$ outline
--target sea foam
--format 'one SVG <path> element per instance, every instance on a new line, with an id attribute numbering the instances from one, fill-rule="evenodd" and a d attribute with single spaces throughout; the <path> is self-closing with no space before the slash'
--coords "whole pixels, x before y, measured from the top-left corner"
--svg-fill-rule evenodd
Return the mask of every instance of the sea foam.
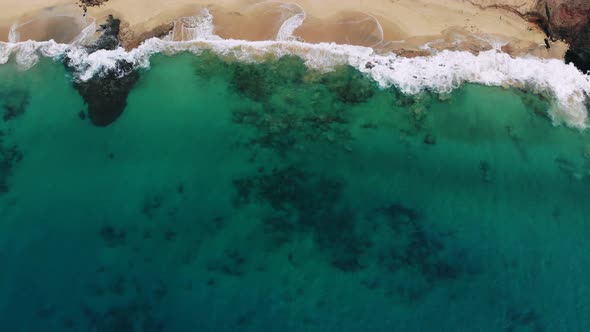
<path id="1" fill-rule="evenodd" d="M 491 86 L 522 88 L 552 98 L 550 114 L 555 124 L 564 124 L 576 128 L 585 129 L 588 124 L 586 102 L 590 94 L 590 76 L 582 73 L 574 66 L 555 59 L 542 59 L 530 56 L 515 58 L 496 49 L 482 52 L 476 55 L 468 52 L 454 51 L 441 51 L 431 56 L 410 58 L 402 57 L 392 53 L 383 55 L 368 47 L 325 43 L 312 44 L 293 40 L 292 33 L 305 17 L 300 16 L 303 12 L 297 12 L 283 23 L 285 33 L 279 33 L 275 41 L 224 40 L 215 35 L 210 14 L 203 10 L 197 19 L 191 21 L 191 28 L 195 33 L 189 41 L 176 41 L 153 38 L 146 40 L 138 47 L 129 51 L 119 48 L 111 51 L 100 50 L 90 54 L 78 44 L 62 44 L 51 41 L 30 41 L 14 43 L 0 43 L 0 64 L 7 63 L 12 56 L 18 65 L 25 69 L 35 64 L 41 55 L 61 62 L 67 55 L 69 66 L 76 68 L 75 79 L 87 80 L 96 75 L 117 69 L 118 62 L 122 60 L 132 64 L 137 68 L 149 68 L 151 56 L 157 53 L 172 54 L 187 52 L 198 54 L 205 50 L 211 50 L 223 56 L 246 62 L 254 62 L 266 58 L 270 54 L 280 57 L 286 55 L 300 56 L 310 68 L 327 71 L 339 65 L 350 65 L 374 80 L 383 88 L 394 86 L 402 92 L 408 94 L 416 94 L 426 90 L 438 93 L 448 93 L 466 83 L 474 83 Z"/>
<path id="2" fill-rule="evenodd" d="M 304 10 L 300 5 L 296 4 L 283 4 L 282 8 L 293 14 L 284 21 L 279 29 L 276 39 L 282 41 L 295 40 L 294 34 L 295 30 L 301 26 L 306 18 L 306 14 Z"/>

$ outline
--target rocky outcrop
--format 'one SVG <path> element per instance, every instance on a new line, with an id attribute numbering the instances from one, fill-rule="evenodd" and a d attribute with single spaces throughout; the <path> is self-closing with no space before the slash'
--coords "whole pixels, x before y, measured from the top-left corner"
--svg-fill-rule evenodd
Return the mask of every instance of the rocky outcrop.
<path id="1" fill-rule="evenodd" d="M 554 38 L 562 39 L 569 43 L 570 48 L 566 55 L 566 61 L 572 62 L 581 70 L 585 72 L 590 71 L 590 1 L 586 0 L 546 0 L 544 5 L 548 23 L 550 36 Z"/>
<path id="2" fill-rule="evenodd" d="M 566 56 L 566 62 L 572 62 L 581 70 L 585 72 L 590 70 L 590 1 L 586 0 L 469 0 L 472 4 L 482 7 L 493 7 L 506 9 L 516 13 L 539 26 L 547 34 L 549 39 L 558 39 L 566 41 L 570 46 Z"/>
<path id="3" fill-rule="evenodd" d="M 90 7 L 98 7 L 107 2 L 109 1 L 107 0 L 78 0 L 77 2 L 80 8 L 81 7 L 83 9 L 85 13 L 87 12 L 87 8 Z"/>
<path id="4" fill-rule="evenodd" d="M 93 124 L 100 126 L 106 126 L 114 122 L 123 112 L 126 106 L 128 94 L 139 78 L 139 75 L 131 63 L 124 60 L 119 60 L 116 67 L 105 72 L 99 73 L 87 81 L 74 80 L 74 86 L 78 91 L 88 105 L 88 115 Z M 101 26 L 100 36 L 93 44 L 86 47 L 89 54 L 100 50 L 113 50 L 120 46 L 119 40 L 120 20 L 109 16 L 106 23 Z M 65 65 L 72 71 L 77 70 L 69 65 L 71 61 L 66 56 Z"/>

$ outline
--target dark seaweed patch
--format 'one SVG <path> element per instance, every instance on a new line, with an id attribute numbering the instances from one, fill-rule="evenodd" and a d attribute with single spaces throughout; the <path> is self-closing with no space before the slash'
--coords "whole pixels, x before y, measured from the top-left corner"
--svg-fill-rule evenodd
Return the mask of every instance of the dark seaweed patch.
<path id="1" fill-rule="evenodd" d="M 307 143 L 320 141 L 343 145 L 344 149 L 351 150 L 347 143 L 352 139 L 350 129 L 345 126 L 349 122 L 346 104 L 357 104 L 366 102 L 378 92 L 377 85 L 350 66 L 343 66 L 330 73 L 324 74 L 307 69 L 302 59 L 294 56 L 289 56 L 253 64 L 226 62 L 206 51 L 201 59 L 195 64 L 197 74 L 202 77 L 212 77 L 207 64 L 222 68 L 221 72 L 228 76 L 231 88 L 242 96 L 254 101 L 232 110 L 232 123 L 246 125 L 257 129 L 254 137 L 247 141 L 246 145 L 273 149 L 283 156 L 294 148 Z"/>
<path id="2" fill-rule="evenodd" d="M 149 218 L 154 218 L 162 207 L 164 198 L 158 194 L 150 194 L 145 196 L 142 202 L 141 207 L 141 213 L 145 216 Z"/>
<path id="3" fill-rule="evenodd" d="M 240 327 L 244 327 L 250 325 L 255 316 L 256 311 L 254 310 L 250 310 L 240 315 L 236 320 L 236 325 Z"/>
<path id="4" fill-rule="evenodd" d="M 131 332 L 135 331 L 152 332 L 159 332 L 164 331 L 164 321 L 155 319 L 154 309 L 149 303 L 133 302 L 118 306 L 112 306 L 104 312 L 95 311 L 88 306 L 83 307 L 84 314 L 88 322 L 88 327 L 94 331 L 101 332 Z"/>
<path id="5" fill-rule="evenodd" d="M 178 202 L 175 203 L 175 197 L 181 197 L 185 192 L 185 188 L 184 184 L 180 184 L 176 185 L 172 184 L 167 188 L 154 191 L 146 192 L 139 203 L 139 208 L 142 215 L 150 219 L 163 218 L 170 220 L 174 220 L 178 217 L 179 207 Z"/>
<path id="6" fill-rule="evenodd" d="M 396 293 L 407 299 L 418 299 L 438 283 L 455 280 L 461 277 L 468 276 L 476 272 L 467 252 L 448 244 L 453 243 L 452 235 L 439 232 L 427 221 L 423 213 L 397 202 L 375 210 L 366 217 L 353 213 L 346 205 L 342 198 L 343 183 L 324 175 L 308 172 L 293 166 L 276 168 L 268 172 L 264 171 L 234 181 L 236 192 L 234 203 L 238 207 L 253 202 L 269 204 L 273 212 L 263 217 L 264 230 L 275 246 L 280 246 L 303 234 L 312 234 L 320 250 L 327 254 L 331 265 L 340 271 L 351 272 L 363 269 L 367 263 L 374 262 L 395 278 L 399 272 L 416 274 L 415 283 L 411 285 L 398 282 Z M 392 239 L 383 247 L 375 250 L 373 237 L 381 233 L 377 226 L 368 231 L 366 225 L 382 223 L 392 230 Z M 362 224 L 356 221 L 363 220 Z"/>
<path id="7" fill-rule="evenodd" d="M 259 101 L 265 100 L 271 94 L 273 86 L 267 75 L 266 69 L 256 64 L 245 64 L 238 66 L 233 70 L 232 81 L 231 81 L 233 88 L 243 95 L 254 100 Z"/>
<path id="8" fill-rule="evenodd" d="M 347 209 L 339 205 L 342 188 L 342 183 L 328 177 L 304 171 L 293 166 L 290 166 L 235 180 L 234 184 L 237 194 L 234 201 L 237 207 L 253 201 L 267 203 L 275 211 L 270 215 L 264 218 L 265 231 L 270 235 L 277 246 L 290 241 L 298 234 L 311 232 L 320 248 L 329 253 L 331 262 L 333 266 L 343 271 L 354 271 L 362 268 L 358 257 L 364 252 L 365 244 L 362 238 L 355 233 L 355 215 Z"/>
<path id="9" fill-rule="evenodd" d="M 127 235 L 125 230 L 121 229 L 117 229 L 113 226 L 107 225 L 108 226 L 103 226 L 99 232 L 100 237 L 105 243 L 109 247 L 117 247 L 122 246 L 126 244 Z"/>
<path id="10" fill-rule="evenodd" d="M 492 183 L 494 179 L 495 172 L 491 165 L 488 161 L 484 160 L 481 160 L 479 164 L 479 169 L 481 177 L 484 183 Z"/>
<path id="11" fill-rule="evenodd" d="M 245 268 L 246 258 L 237 250 L 233 249 L 229 249 L 224 251 L 222 256 L 209 262 L 207 268 L 210 271 L 217 272 L 232 276 L 242 276 L 245 272 Z"/>
<path id="12" fill-rule="evenodd" d="M 237 124 L 243 124 L 257 128 L 257 135 L 247 142 L 247 146 L 258 146 L 271 149 L 283 156 L 298 144 L 321 141 L 331 143 L 340 143 L 350 141 L 352 137 L 349 130 L 343 127 L 348 122 L 343 112 L 337 108 L 327 108 L 317 111 L 308 105 L 298 105 L 288 109 L 266 105 L 259 109 L 254 108 L 244 109 L 236 109 L 232 111 L 232 121 Z"/>
<path id="13" fill-rule="evenodd" d="M 36 317 L 40 319 L 49 319 L 55 316 L 57 311 L 55 307 L 51 306 L 46 306 L 39 308 L 36 313 Z"/>
<path id="14" fill-rule="evenodd" d="M 351 103 L 353 104 L 366 102 L 377 92 L 378 88 L 374 82 L 365 77 L 356 69 L 350 66 L 344 66 L 343 68 L 327 74 L 323 75 L 321 82 L 326 85 L 331 92 L 335 93 L 339 100 L 344 103 Z"/>
<path id="15" fill-rule="evenodd" d="M 522 331 L 539 332 L 543 332 L 546 330 L 543 326 L 537 313 L 533 311 L 510 311 L 507 315 L 508 326 L 505 329 L 506 332 L 518 332 Z"/>
<path id="16" fill-rule="evenodd" d="M 70 330 L 75 328 L 76 327 L 76 323 L 73 318 L 69 317 L 64 317 L 62 320 L 62 326 L 67 329 Z"/>
<path id="17" fill-rule="evenodd" d="M 126 280 L 123 276 L 119 275 L 110 281 L 108 285 L 108 289 L 111 293 L 116 295 L 118 296 L 122 296 L 125 294 L 126 286 Z"/>
<path id="18" fill-rule="evenodd" d="M 30 99 L 30 95 L 28 91 L 22 90 L 15 90 L 5 94 L 0 94 L 0 106 L 2 110 L 2 117 L 4 121 L 8 121 L 20 116 L 25 113 L 27 107 Z"/>
<path id="19" fill-rule="evenodd" d="M 231 84 L 233 88 L 241 94 L 255 101 L 265 101 L 281 87 L 302 83 L 305 74 L 307 70 L 302 59 L 294 56 L 286 56 L 274 61 L 268 61 L 258 64 L 254 64 L 232 63 L 231 70 L 232 68 Z"/>
<path id="20" fill-rule="evenodd" d="M 194 58 L 193 66 L 194 72 L 197 76 L 205 79 L 209 79 L 220 76 L 230 75 L 231 71 L 231 67 L 230 63 L 226 62 L 217 54 L 210 50 L 204 50 L 199 56 Z"/>
<path id="21" fill-rule="evenodd" d="M 154 285 L 148 285 L 141 283 L 136 279 L 132 279 L 119 275 L 109 281 L 103 286 L 94 286 L 91 288 L 99 288 L 104 295 L 109 295 L 110 298 L 108 307 L 104 310 L 102 305 L 95 305 L 93 300 L 81 305 L 81 310 L 86 322 L 88 330 L 100 332 L 132 332 L 136 331 L 155 332 L 164 331 L 164 324 L 163 320 L 158 319 L 157 314 L 163 300 L 167 294 L 167 289 L 162 281 L 159 282 Z"/>
<path id="22" fill-rule="evenodd" d="M 383 251 L 379 253 L 378 260 L 380 266 L 388 271 L 394 276 L 398 273 L 412 271 L 415 275 L 411 284 L 407 282 L 397 284 L 391 292 L 409 301 L 418 300 L 438 283 L 455 280 L 461 277 L 469 276 L 477 272 L 471 260 L 465 251 L 451 246 L 454 242 L 451 235 L 438 232 L 427 221 L 422 213 L 397 202 L 376 210 L 369 220 L 373 221 L 380 220 L 385 222 L 393 232 L 392 244 Z"/>
<path id="23" fill-rule="evenodd" d="M 13 145 L 5 146 L 4 141 L 5 137 L 3 132 L 0 130 L 0 194 L 8 192 L 9 190 L 8 178 L 12 175 L 15 165 L 21 161 L 23 157 L 22 153 L 19 149 L 17 145 Z"/>

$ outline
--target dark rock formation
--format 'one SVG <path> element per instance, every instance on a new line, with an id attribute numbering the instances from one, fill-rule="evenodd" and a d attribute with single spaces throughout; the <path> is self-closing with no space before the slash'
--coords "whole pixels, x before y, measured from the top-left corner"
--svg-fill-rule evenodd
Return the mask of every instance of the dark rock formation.
<path id="1" fill-rule="evenodd" d="M 546 33 L 550 40 L 555 40 L 559 39 L 563 40 L 569 44 L 570 48 L 565 57 L 566 62 L 575 64 L 577 68 L 584 72 L 590 71 L 590 1 L 586 0 L 474 0 L 468 0 L 473 4 L 483 8 L 488 7 L 502 8 L 516 13 L 531 22 L 536 24 Z"/>
<path id="2" fill-rule="evenodd" d="M 586 0 L 547 0 L 545 4 L 550 30 L 551 37 L 565 40 L 570 44 L 570 48 L 566 54 L 566 62 L 573 62 L 581 71 L 586 72 L 590 70 L 590 2 Z"/>
<path id="3" fill-rule="evenodd" d="M 77 2 L 78 6 L 84 10 L 84 13 L 86 13 L 88 7 L 98 7 L 107 2 L 109 0 L 78 0 Z"/>
<path id="4" fill-rule="evenodd" d="M 78 91 L 88 105 L 88 115 L 93 124 L 100 126 L 106 126 L 112 123 L 121 115 L 125 108 L 127 103 L 127 96 L 139 78 L 139 74 L 135 70 L 132 63 L 121 59 L 117 64 L 116 68 L 109 69 L 105 72 L 95 74 L 95 76 L 86 81 L 75 80 L 74 86 Z M 101 50 L 115 50 L 119 45 L 119 38 L 120 20 L 114 18 L 110 15 L 106 23 L 101 26 L 100 35 L 96 42 L 87 47 L 88 54 Z M 65 64 L 70 70 L 75 72 L 77 69 L 70 66 L 70 60 L 66 55 Z"/>
<path id="5" fill-rule="evenodd" d="M 119 45 L 119 36 L 121 21 L 115 18 L 110 14 L 105 23 L 100 25 L 100 29 L 99 30 L 101 33 L 99 37 L 95 43 L 87 47 L 88 53 L 92 53 L 96 51 L 101 49 L 108 50 L 112 50 L 116 49 Z"/>
<path id="6" fill-rule="evenodd" d="M 75 86 L 88 105 L 88 115 L 94 125 L 101 126 L 106 126 L 114 122 L 123 112 L 126 106 L 129 92 L 135 84 L 139 77 L 138 73 L 133 70 L 132 65 L 122 60 L 119 65 L 127 72 L 121 76 L 116 72 L 111 70 L 101 76 L 96 76 L 89 80 L 84 82 L 74 82 Z"/>

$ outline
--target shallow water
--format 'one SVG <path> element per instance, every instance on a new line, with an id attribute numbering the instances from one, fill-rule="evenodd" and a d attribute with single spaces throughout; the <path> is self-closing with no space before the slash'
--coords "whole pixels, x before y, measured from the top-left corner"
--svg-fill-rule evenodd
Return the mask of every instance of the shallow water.
<path id="1" fill-rule="evenodd" d="M 590 140 L 586 132 L 553 126 L 547 116 L 550 102 L 527 92 L 467 84 L 449 95 L 424 94 L 408 97 L 392 89 L 383 90 L 347 66 L 325 75 L 308 69 L 295 56 L 253 65 L 227 62 L 207 52 L 202 55 L 156 56 L 129 95 L 127 109 L 115 123 L 105 128 L 94 127 L 79 113 L 87 109 L 62 64 L 45 59 L 28 71 L 21 71 L 12 63 L 0 66 L 1 133 L 0 195 L 0 324 L 3 331 L 459 331 L 590 331 L 590 246 L 590 208 L 586 201 L 590 183 Z"/>

